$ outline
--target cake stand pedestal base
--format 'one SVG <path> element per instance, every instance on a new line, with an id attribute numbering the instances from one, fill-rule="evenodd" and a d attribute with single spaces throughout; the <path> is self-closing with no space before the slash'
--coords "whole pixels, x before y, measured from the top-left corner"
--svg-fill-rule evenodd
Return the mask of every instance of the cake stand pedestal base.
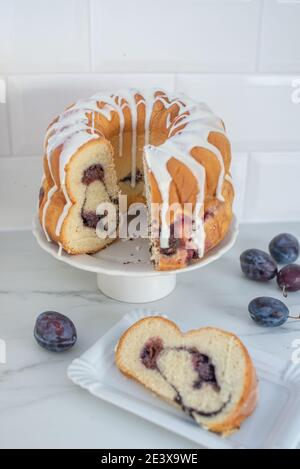
<path id="1" fill-rule="evenodd" d="M 170 294 L 174 289 L 176 285 L 176 274 L 164 274 L 157 276 L 139 276 L 109 275 L 101 273 L 97 273 L 97 284 L 102 293 L 109 297 L 119 301 L 131 303 L 146 303 L 158 300 Z"/>

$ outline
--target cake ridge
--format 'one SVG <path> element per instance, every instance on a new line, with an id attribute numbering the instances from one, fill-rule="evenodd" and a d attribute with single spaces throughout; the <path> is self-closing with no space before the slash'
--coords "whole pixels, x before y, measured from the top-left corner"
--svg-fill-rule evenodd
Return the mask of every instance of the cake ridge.
<path id="1" fill-rule="evenodd" d="M 223 154 L 216 145 L 208 141 L 211 132 L 221 134 L 227 139 L 222 121 L 214 115 L 210 108 L 204 103 L 199 103 L 181 93 L 174 92 L 170 93 L 160 89 L 140 90 L 136 88 L 111 92 L 97 93 L 87 99 L 79 100 L 62 112 L 48 127 L 44 144 L 47 162 L 53 185 L 47 193 L 47 200 L 42 209 L 42 225 L 46 236 L 49 241 L 45 220 L 51 200 L 56 191 L 60 189 L 65 197 L 65 204 L 56 223 L 55 233 L 58 238 L 72 203 L 65 185 L 66 168 L 73 155 L 84 145 L 93 140 L 106 139 L 105 134 L 95 119 L 103 117 L 110 123 L 117 116 L 118 136 L 118 155 L 122 158 L 125 127 L 128 122 L 125 118 L 125 112 L 129 111 L 131 132 L 131 163 L 130 184 L 133 189 L 136 184 L 138 126 L 139 124 L 140 106 L 144 106 L 143 126 L 144 138 L 143 150 L 146 163 L 156 179 L 162 197 L 160 242 L 162 248 L 167 248 L 170 236 L 170 225 L 167 219 L 169 196 L 172 179 L 167 166 L 171 159 L 175 158 L 189 169 L 196 179 L 198 188 L 193 216 L 194 229 L 191 237 L 200 258 L 205 254 L 204 208 L 206 177 L 206 167 L 191 154 L 194 148 L 202 148 L 215 155 L 219 166 L 215 197 L 221 202 L 225 201 L 222 193 L 225 180 L 232 185 L 231 175 L 226 172 Z M 162 110 L 166 112 L 165 122 L 167 138 L 157 146 L 150 143 L 151 122 L 157 102 L 162 105 Z M 59 150 L 59 182 L 55 180 L 53 172 L 53 154 Z"/>

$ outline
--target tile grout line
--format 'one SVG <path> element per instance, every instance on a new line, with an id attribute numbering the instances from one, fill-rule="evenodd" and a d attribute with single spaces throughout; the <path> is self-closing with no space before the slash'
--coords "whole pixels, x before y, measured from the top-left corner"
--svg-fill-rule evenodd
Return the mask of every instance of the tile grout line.
<path id="1" fill-rule="evenodd" d="M 89 73 L 93 72 L 94 65 L 93 64 L 93 28 L 92 15 L 93 11 L 92 2 L 91 0 L 88 0 L 88 29 L 89 39 L 88 43 L 89 51 Z"/>
<path id="2" fill-rule="evenodd" d="M 247 151 L 249 152 L 246 152 L 246 158 L 245 177 L 245 184 L 243 196 L 242 211 L 241 210 L 242 215 L 241 218 L 243 222 L 247 221 L 246 214 L 246 208 L 247 194 L 249 190 L 250 182 L 249 174 L 250 160 L 251 152 Z"/>
<path id="3" fill-rule="evenodd" d="M 170 70 L 168 71 L 145 71 L 139 70 L 123 71 L 125 70 L 118 71 L 114 70 L 112 71 L 104 70 L 100 72 L 92 70 L 88 71 L 77 70 L 79 71 L 30 72 L 25 72 L 1 73 L 1 77 L 5 80 L 16 77 L 21 78 L 25 77 L 29 78 L 48 77 L 78 76 L 83 77 L 108 75 L 119 76 L 139 75 L 150 76 L 161 75 L 177 77 L 184 75 L 191 76 L 199 76 L 203 78 L 217 77 L 222 78 L 224 77 L 233 79 L 240 78 L 287 78 L 291 79 L 299 75 L 295 72 L 283 72 L 275 71 L 277 72 L 268 71 L 264 72 L 256 71 L 248 72 L 208 71 L 187 71 L 189 70 L 181 71 Z"/>
<path id="4" fill-rule="evenodd" d="M 265 6 L 265 0 L 262 0 L 259 6 L 259 15 L 258 34 L 256 48 L 255 72 L 255 73 L 259 73 L 261 66 L 260 68 L 261 60 L 261 55 L 262 39 L 263 19 L 264 12 Z"/>
<path id="5" fill-rule="evenodd" d="M 174 92 L 177 92 L 178 90 L 178 75 L 180 74 L 176 73 L 174 75 Z"/>
<path id="6" fill-rule="evenodd" d="M 6 86 L 6 100 L 5 107 L 6 107 L 5 111 L 7 120 L 8 134 L 9 146 L 10 152 L 9 157 L 11 158 L 15 156 L 15 153 L 13 147 L 12 126 L 12 122 L 10 104 L 10 98 L 11 92 L 10 94 L 9 78 L 5 76 Z"/>

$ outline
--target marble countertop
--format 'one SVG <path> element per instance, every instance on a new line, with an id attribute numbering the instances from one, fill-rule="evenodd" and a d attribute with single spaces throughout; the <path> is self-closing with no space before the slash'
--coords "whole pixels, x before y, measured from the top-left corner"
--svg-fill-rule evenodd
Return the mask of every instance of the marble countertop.
<path id="1" fill-rule="evenodd" d="M 52 258 L 40 249 L 30 231 L 0 232 L 1 263 L 0 268 L 0 339 L 5 340 L 7 348 L 7 364 L 0 364 L 0 448 L 195 448 L 194 444 L 109 404 L 95 398 L 73 384 L 66 378 L 66 369 L 69 363 L 84 352 L 104 333 L 135 305 L 120 303 L 103 296 L 96 288 L 96 275 L 74 269 Z M 250 246 L 266 249 L 269 240 L 281 231 L 289 231 L 300 237 L 300 223 L 242 225 L 235 247 L 219 260 L 203 269 L 180 275 L 174 292 L 166 298 L 144 306 L 166 313 L 176 321 L 185 316 L 197 327 L 204 325 L 218 326 L 232 331 L 241 336 L 246 345 L 257 347 L 289 360 L 293 351 L 292 341 L 300 338 L 300 321 L 292 320 L 282 327 L 270 330 L 259 327 L 248 318 L 247 303 L 256 296 L 267 295 L 281 297 L 275 283 L 261 284 L 249 281 L 242 276 L 239 267 L 239 253 Z M 33 339 L 33 329 L 36 316 L 46 310 L 55 310 L 66 314 L 75 322 L 78 333 L 78 342 L 72 350 L 62 354 L 52 354 L 40 348 Z M 289 295 L 286 301 L 292 314 L 300 313 L 300 292 Z"/>

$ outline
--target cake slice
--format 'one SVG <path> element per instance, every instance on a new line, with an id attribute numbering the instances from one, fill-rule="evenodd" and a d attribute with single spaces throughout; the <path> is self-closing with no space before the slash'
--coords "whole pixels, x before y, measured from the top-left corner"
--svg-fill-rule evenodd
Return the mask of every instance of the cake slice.
<path id="1" fill-rule="evenodd" d="M 128 377 L 134 379 L 162 398 L 180 408 L 203 427 L 211 431 L 227 435 L 238 429 L 244 419 L 253 412 L 257 402 L 257 382 L 255 370 L 250 357 L 245 347 L 236 335 L 216 328 L 207 327 L 182 333 L 175 323 L 162 317 L 147 317 L 133 324 L 120 338 L 116 351 L 116 364 L 120 371 Z"/>
<path id="2" fill-rule="evenodd" d="M 63 168 L 64 178 L 63 182 L 55 184 L 49 189 L 47 177 L 44 179 L 42 190 L 43 198 L 40 205 L 40 217 L 48 239 L 53 239 L 60 243 L 67 252 L 72 254 L 93 253 L 105 247 L 116 239 L 112 236 L 105 236 L 105 222 L 109 221 L 113 227 L 112 215 L 116 214 L 116 223 L 118 219 L 118 202 L 119 190 L 113 157 L 113 149 L 110 143 L 104 138 L 95 138 L 82 145 Z M 103 236 L 100 236 L 96 229 L 101 218 L 103 221 Z M 115 207 L 115 211 L 111 210 L 107 211 L 101 209 L 99 214 L 97 208 L 105 207 L 107 203 L 109 208 Z M 47 158 L 44 159 L 45 171 L 49 172 Z M 55 203 L 49 205 L 49 193 Z M 56 172 L 60 169 L 55 166 Z"/>

